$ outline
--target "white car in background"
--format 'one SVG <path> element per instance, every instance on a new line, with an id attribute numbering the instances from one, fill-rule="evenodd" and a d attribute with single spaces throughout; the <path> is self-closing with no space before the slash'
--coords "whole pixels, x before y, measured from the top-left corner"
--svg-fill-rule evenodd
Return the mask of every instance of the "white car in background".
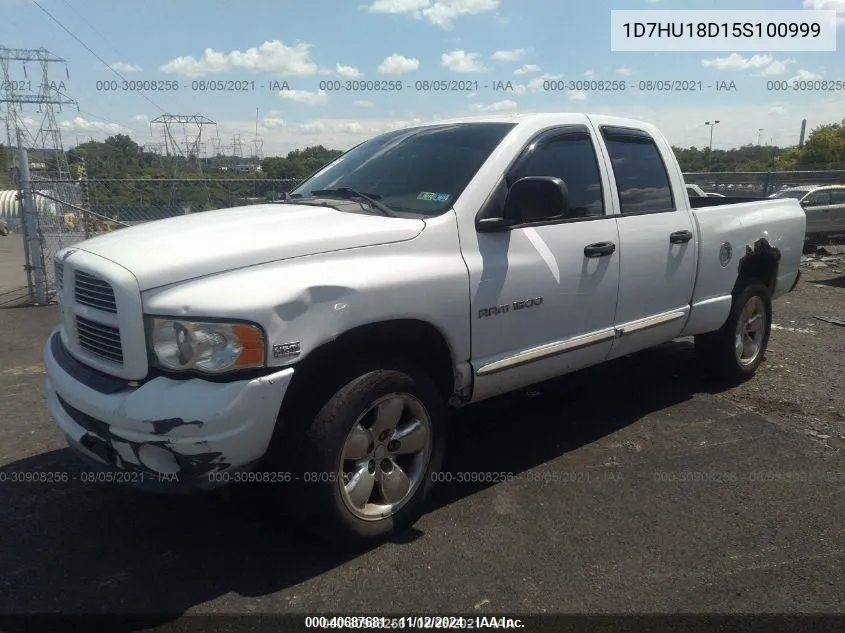
<path id="1" fill-rule="evenodd" d="M 798 200 L 806 215 L 806 240 L 815 241 L 838 235 L 845 235 L 845 185 L 830 185 L 826 186 L 812 185 L 805 185 L 783 189 L 768 197 L 772 199 L 790 198 Z"/>

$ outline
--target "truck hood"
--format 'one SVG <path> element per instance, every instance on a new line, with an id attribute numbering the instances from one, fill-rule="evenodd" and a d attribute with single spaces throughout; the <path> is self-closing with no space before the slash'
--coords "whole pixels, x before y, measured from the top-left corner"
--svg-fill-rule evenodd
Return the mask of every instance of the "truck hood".
<path id="1" fill-rule="evenodd" d="M 109 259 L 134 273 L 142 291 L 174 283 L 240 268 L 286 259 L 346 249 L 405 241 L 416 237 L 426 225 L 423 220 L 401 218 L 342 211 L 329 207 L 289 204 L 265 204 L 196 213 L 142 224 L 90 239 L 72 247 Z"/>

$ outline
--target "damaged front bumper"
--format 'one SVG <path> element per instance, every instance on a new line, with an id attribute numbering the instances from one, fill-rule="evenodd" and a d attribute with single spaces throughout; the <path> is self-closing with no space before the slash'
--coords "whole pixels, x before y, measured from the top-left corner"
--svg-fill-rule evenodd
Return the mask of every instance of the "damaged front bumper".
<path id="1" fill-rule="evenodd" d="M 122 475 L 101 480 L 128 483 L 137 487 L 162 492 L 181 492 L 216 488 L 230 480 L 225 474 L 251 468 L 266 452 L 277 421 L 281 405 L 295 370 L 288 368 L 264 376 L 236 381 L 212 382 L 197 378 L 177 379 L 159 376 L 137 387 L 112 383 L 100 384 L 91 379 L 90 371 L 69 356 L 62 344 L 58 327 L 48 340 L 44 354 L 47 374 L 46 397 L 51 416 L 64 433 L 71 448 L 89 465 L 97 470 Z"/>

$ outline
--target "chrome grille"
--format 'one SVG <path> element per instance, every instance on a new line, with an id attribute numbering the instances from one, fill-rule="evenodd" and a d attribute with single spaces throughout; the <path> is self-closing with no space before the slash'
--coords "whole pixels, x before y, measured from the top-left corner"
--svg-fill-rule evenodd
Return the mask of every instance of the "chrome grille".
<path id="1" fill-rule="evenodd" d="M 93 275 L 77 270 L 75 274 L 75 282 L 74 287 L 75 301 L 80 304 L 89 306 L 106 312 L 117 313 L 116 301 L 113 289 L 109 283 Z"/>
<path id="2" fill-rule="evenodd" d="M 58 291 L 62 290 L 63 286 L 63 276 L 64 268 L 63 263 L 59 261 L 55 261 L 54 264 L 55 284 Z"/>
<path id="3" fill-rule="evenodd" d="M 121 365 L 123 364 L 123 353 L 120 333 L 118 329 L 110 326 L 95 322 L 76 315 L 76 322 L 77 336 L 80 347 L 89 353 L 111 362 Z"/>

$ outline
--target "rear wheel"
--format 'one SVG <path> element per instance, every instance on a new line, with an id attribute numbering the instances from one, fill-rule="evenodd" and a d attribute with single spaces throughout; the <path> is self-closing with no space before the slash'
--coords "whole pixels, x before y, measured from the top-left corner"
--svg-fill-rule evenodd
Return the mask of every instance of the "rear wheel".
<path id="1" fill-rule="evenodd" d="M 446 411 L 445 400 L 427 375 L 398 363 L 382 364 L 359 371 L 354 377 L 340 381 L 338 388 L 323 401 L 313 401 L 301 411 L 309 417 L 301 422 L 304 433 L 285 459 L 296 465 L 289 502 L 292 513 L 302 526 L 340 545 L 365 545 L 383 540 L 409 527 L 421 516 L 429 490 L 442 463 L 445 446 Z"/>
<path id="2" fill-rule="evenodd" d="M 719 378 L 732 382 L 740 382 L 753 376 L 763 359 L 767 347 L 771 329 L 771 293 L 758 279 L 744 278 L 738 282 L 733 295 L 733 303 L 728 319 L 718 331 L 695 337 L 695 348 L 697 354 L 707 369 Z"/>

